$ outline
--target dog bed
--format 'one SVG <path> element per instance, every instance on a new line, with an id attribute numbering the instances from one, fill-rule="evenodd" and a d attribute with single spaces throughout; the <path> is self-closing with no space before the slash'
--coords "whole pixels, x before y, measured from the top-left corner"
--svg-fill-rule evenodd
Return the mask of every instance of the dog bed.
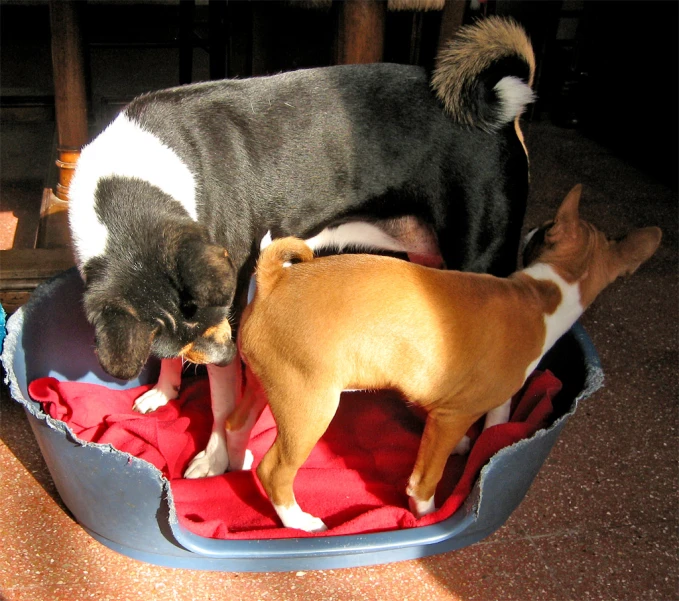
<path id="1" fill-rule="evenodd" d="M 531 435 L 546 423 L 552 411 L 552 401 L 562 386 L 550 372 L 535 373 L 522 392 L 515 397 L 510 422 L 479 433 L 480 423 L 469 433 L 474 443 L 469 457 L 451 456 L 438 493 L 438 511 L 419 520 L 407 509 L 406 484 L 415 461 L 422 430 L 421 424 L 400 399 L 381 393 L 344 394 L 337 416 L 296 477 L 297 497 L 307 511 L 322 518 L 330 530 L 318 536 L 353 534 L 426 526 L 450 517 L 466 499 L 481 468 L 497 451 Z M 315 536 L 306 532 L 280 527 L 276 514 L 251 471 L 236 472 L 205 479 L 183 479 L 182 475 L 192 457 L 206 446 L 212 424 L 208 381 L 206 377 L 184 382 L 180 398 L 152 414 L 140 415 L 131 409 L 134 401 L 148 386 L 122 391 L 112 391 L 101 385 L 65 382 L 49 377 L 36 380 L 28 387 L 30 396 L 41 403 L 47 415 L 65 422 L 79 440 L 111 445 L 116 449 L 152 463 L 169 481 L 180 523 L 193 533 L 212 538 L 230 539 L 253 538 L 287 538 Z M 251 441 L 256 466 L 275 438 L 276 428 L 268 407 L 255 427 Z"/>
<path id="2" fill-rule="evenodd" d="M 418 521 L 409 513 L 404 490 L 419 441 L 421 425 L 401 401 L 383 393 L 353 393 L 345 395 L 337 418 L 298 476 L 297 495 L 304 508 L 314 511 L 330 525 L 330 531 L 319 536 L 280 528 L 274 512 L 250 471 L 199 480 L 184 480 L 180 476 L 191 456 L 205 444 L 211 426 L 206 378 L 194 377 L 184 381 L 181 397 L 153 415 L 141 416 L 131 412 L 132 400 L 156 378 L 158 365 L 151 361 L 138 381 L 127 383 L 115 381 L 102 372 L 92 350 L 92 331 L 81 312 L 82 283 L 73 269 L 39 288 L 29 303 L 8 321 L 8 336 L 2 358 L 14 398 L 23 405 L 61 497 L 83 527 L 104 544 L 127 555 L 161 565 L 220 570 L 286 570 L 355 566 L 418 557 L 465 546 L 485 537 L 504 523 L 525 493 L 578 401 L 593 393 L 603 380 L 596 354 L 583 330 L 577 326 L 554 347 L 515 402 L 511 423 L 493 428 L 479 435 L 468 457 L 452 457 L 437 496 L 439 511 Z M 267 411 L 258 422 L 251 445 L 257 462 L 275 436 L 273 421 Z"/>

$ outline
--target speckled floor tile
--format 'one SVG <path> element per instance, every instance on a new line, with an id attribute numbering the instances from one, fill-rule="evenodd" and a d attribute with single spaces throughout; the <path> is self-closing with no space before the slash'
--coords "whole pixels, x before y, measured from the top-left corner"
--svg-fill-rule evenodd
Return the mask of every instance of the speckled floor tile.
<path id="1" fill-rule="evenodd" d="M 422 560 L 422 564 L 442 583 L 455 599 L 463 599 L 467 601 L 524 601 L 528 599 L 532 601 L 553 601 L 558 599 L 558 591 L 556 583 L 543 560 L 527 538 L 495 543 L 490 539 L 455 552 L 430 557 Z"/>
<path id="2" fill-rule="evenodd" d="M 531 541 L 538 553 L 545 558 L 549 571 L 559 584 L 560 599 L 578 601 L 590 600 L 641 601 L 672 601 L 679 598 L 679 580 L 676 573 L 678 545 L 676 521 L 667 519 L 661 526 L 632 526 L 610 529 L 594 529 L 575 536 L 561 536 L 536 538 Z"/>

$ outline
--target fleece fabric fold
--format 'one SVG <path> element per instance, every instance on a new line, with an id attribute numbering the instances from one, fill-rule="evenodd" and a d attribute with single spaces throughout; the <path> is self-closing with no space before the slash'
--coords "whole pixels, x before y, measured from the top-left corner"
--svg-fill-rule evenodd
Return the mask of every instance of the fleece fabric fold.
<path id="1" fill-rule="evenodd" d="M 346 535 L 425 526 L 448 518 L 463 504 L 483 467 L 497 451 L 535 433 L 546 425 L 552 410 L 552 400 L 562 386 L 549 371 L 534 373 L 513 400 L 510 422 L 481 431 L 481 423 L 474 424 L 469 433 L 474 445 L 467 456 L 451 456 L 436 495 L 437 512 L 418 520 L 410 513 L 405 489 L 417 452 L 424 423 L 394 392 L 344 392 L 338 411 L 330 427 L 299 472 L 295 484 L 295 495 L 302 509 L 321 518 L 330 529 L 322 535 L 282 528 L 253 471 L 240 471 L 203 479 L 185 479 L 181 476 L 194 455 L 205 447 L 212 427 L 208 378 L 184 379 L 179 398 L 150 414 L 141 415 L 132 411 L 133 401 L 150 387 L 145 386 L 117 392 L 100 385 L 59 381 L 48 377 L 31 382 L 29 393 L 51 417 L 64 421 L 82 441 L 110 444 L 155 466 L 169 479 L 180 523 L 195 534 L 212 538 L 232 539 Z M 257 423 L 250 442 L 255 467 L 276 437 L 276 425 L 268 407 Z"/>

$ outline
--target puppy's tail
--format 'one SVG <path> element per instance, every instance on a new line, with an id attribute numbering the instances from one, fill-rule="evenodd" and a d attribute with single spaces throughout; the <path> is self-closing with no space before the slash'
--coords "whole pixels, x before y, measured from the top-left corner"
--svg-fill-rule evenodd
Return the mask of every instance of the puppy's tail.
<path id="1" fill-rule="evenodd" d="M 488 17 L 472 25 L 461 28 L 447 45 L 439 51 L 432 81 L 433 88 L 449 113 L 459 123 L 492 132 L 515 120 L 535 98 L 531 87 L 535 72 L 535 57 L 529 40 L 524 30 L 514 20 L 495 17 Z"/>
<path id="2" fill-rule="evenodd" d="M 292 237 L 286 237 L 274 241 L 261 252 L 256 269 L 256 282 L 257 288 L 256 295 L 268 296 L 271 291 L 276 285 L 286 268 L 295 263 L 311 261 L 314 256 L 312 249 L 301 239 Z"/>

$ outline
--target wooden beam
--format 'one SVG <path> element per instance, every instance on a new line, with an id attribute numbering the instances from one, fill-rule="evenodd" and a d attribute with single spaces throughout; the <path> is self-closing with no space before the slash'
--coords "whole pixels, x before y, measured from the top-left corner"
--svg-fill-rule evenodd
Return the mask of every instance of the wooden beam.
<path id="1" fill-rule="evenodd" d="M 75 262 L 70 248 L 62 248 L 60 249 L 13 249 L 0 251 L 0 301 L 7 313 L 11 313 L 27 301 L 34 290 L 38 285 L 59 273 L 74 266 Z"/>

